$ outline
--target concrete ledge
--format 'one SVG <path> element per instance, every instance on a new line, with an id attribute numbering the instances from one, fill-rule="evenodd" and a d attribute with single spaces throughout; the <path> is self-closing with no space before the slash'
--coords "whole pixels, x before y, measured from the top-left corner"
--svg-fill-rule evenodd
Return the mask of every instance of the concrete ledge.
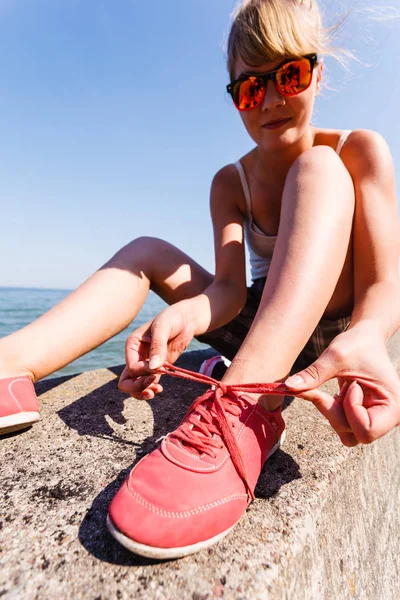
<path id="1" fill-rule="evenodd" d="M 284 414 L 288 427 L 287 442 L 267 463 L 256 489 L 256 499 L 234 531 L 218 545 L 191 557 L 164 563 L 138 558 L 121 548 L 106 531 L 105 522 L 107 506 L 133 463 L 156 446 L 156 440 L 177 425 L 191 402 L 204 388 L 196 384 L 164 377 L 165 394 L 150 403 L 124 399 L 117 389 L 117 367 L 39 383 L 37 387 L 42 406 L 42 421 L 26 432 L 0 439 L 1 474 L 0 551 L 0 597 L 8 599 L 168 599 L 210 600 L 220 597 L 227 599 L 321 600 L 328 599 L 394 600 L 399 598 L 400 486 L 400 433 L 398 429 L 372 445 L 349 450 L 342 446 L 328 424 L 310 404 L 298 399 L 287 403 Z M 180 364 L 196 370 L 207 352 L 194 352 L 183 356 Z M 397 337 L 392 344 L 393 360 L 400 356 Z"/>

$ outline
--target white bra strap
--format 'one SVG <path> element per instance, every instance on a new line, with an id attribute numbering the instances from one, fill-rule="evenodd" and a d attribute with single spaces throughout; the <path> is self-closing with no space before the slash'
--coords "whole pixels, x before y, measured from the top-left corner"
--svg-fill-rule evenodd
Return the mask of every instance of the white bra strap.
<path id="1" fill-rule="evenodd" d="M 250 192 L 245 172 L 240 160 L 233 164 L 237 170 L 240 177 L 241 182 L 246 202 L 246 203 L 248 214 L 251 214 L 251 199 Z"/>
<path id="2" fill-rule="evenodd" d="M 339 156 L 343 147 L 352 131 L 353 130 L 344 130 L 341 135 L 338 141 L 338 143 L 336 148 L 336 152 Z"/>

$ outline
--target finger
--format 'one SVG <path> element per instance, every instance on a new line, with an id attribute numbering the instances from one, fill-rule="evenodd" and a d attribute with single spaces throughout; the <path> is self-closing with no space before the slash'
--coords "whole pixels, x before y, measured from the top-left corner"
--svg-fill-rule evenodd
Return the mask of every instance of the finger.
<path id="1" fill-rule="evenodd" d="M 129 373 L 130 378 L 139 378 L 144 376 L 148 376 L 151 374 L 151 370 L 149 369 L 149 365 L 148 360 L 138 360 L 134 361 L 127 362 L 127 366 Z M 128 358 L 127 356 L 127 360 L 129 360 Z"/>
<path id="2" fill-rule="evenodd" d="M 347 447 L 353 447 L 358 446 L 359 442 L 353 433 L 347 432 L 345 433 L 339 434 L 342 444 L 346 446 Z"/>
<path id="3" fill-rule="evenodd" d="M 136 378 L 127 377 L 119 382 L 119 389 L 123 392 L 129 394 L 134 397 L 140 399 L 143 391 L 155 381 L 156 377 L 154 374 L 149 376 Z"/>
<path id="4" fill-rule="evenodd" d="M 150 331 L 150 327 L 146 323 L 146 328 L 139 328 L 127 338 L 125 345 L 125 355 L 128 368 L 132 365 L 138 362 L 142 362 L 148 359 L 151 338 Z"/>
<path id="5" fill-rule="evenodd" d="M 125 366 L 119 378 L 119 382 L 123 381 L 124 380 L 129 376 L 129 372 L 127 367 Z"/>
<path id="6" fill-rule="evenodd" d="M 304 391 L 314 389 L 336 376 L 338 370 L 338 366 L 329 355 L 329 347 L 315 362 L 305 369 L 293 375 L 286 379 L 285 384 L 295 392 L 298 391 Z"/>
<path id="7" fill-rule="evenodd" d="M 139 392 L 135 392 L 135 397 L 140 398 L 138 399 L 148 400 L 152 399 L 163 391 L 163 388 L 158 382 L 159 377 L 153 375 L 154 379 L 152 382 L 150 378 L 145 379 L 144 384 L 147 384 L 149 380 L 151 382 L 146 387 Z"/>
<path id="8" fill-rule="evenodd" d="M 140 378 L 131 388 L 131 395 L 138 399 L 142 399 L 146 400 L 154 398 L 155 396 L 163 391 L 163 387 L 158 383 L 158 378 L 155 374 L 151 377 L 147 378 Z"/>
<path id="9" fill-rule="evenodd" d="M 149 386 L 142 391 L 140 395 L 140 399 L 149 400 L 147 399 L 152 399 L 163 391 L 163 387 L 160 385 L 156 383 L 154 383 Z"/>
<path id="10" fill-rule="evenodd" d="M 153 321 L 151 336 L 151 340 L 149 354 L 149 368 L 152 370 L 158 369 L 163 365 L 167 358 L 167 346 L 171 333 L 171 324 L 161 317 Z"/>
<path id="11" fill-rule="evenodd" d="M 351 428 L 343 408 L 341 399 L 339 393 L 337 396 L 333 397 L 329 394 L 318 389 L 299 394 L 301 398 L 311 401 L 321 414 L 327 419 L 334 430 L 340 435 L 351 432 Z"/>
<path id="12" fill-rule="evenodd" d="M 130 389 L 131 384 L 131 380 L 132 378 L 130 374 L 129 370 L 125 365 L 125 367 L 122 372 L 118 381 L 118 387 L 121 391 L 125 393 L 130 393 L 126 390 L 128 385 Z"/>
<path id="13" fill-rule="evenodd" d="M 337 378 L 339 389 L 341 394 L 343 394 L 343 399 L 345 395 L 344 391 L 345 392 L 349 386 L 349 382 L 343 377 L 339 377 Z M 344 387 L 345 389 L 345 390 L 343 389 Z"/>
<path id="14" fill-rule="evenodd" d="M 163 392 L 163 388 L 162 385 L 155 383 L 153 384 L 152 384 L 147 388 L 145 389 L 149 389 L 153 391 L 155 395 L 159 394 Z"/>
<path id="15" fill-rule="evenodd" d="M 389 432 L 396 424 L 396 415 L 391 405 L 387 403 L 387 399 L 382 398 L 375 389 L 376 399 L 376 404 L 367 408 L 364 406 L 364 392 L 362 387 L 355 380 L 349 387 L 344 400 L 344 408 L 347 419 L 358 441 L 365 444 L 371 443 Z"/>
<path id="16" fill-rule="evenodd" d="M 343 405 L 344 399 L 346 395 L 349 385 L 348 381 L 344 381 L 344 382 L 340 384 L 339 393 L 334 396 L 338 403 L 340 403 L 342 407 Z"/>

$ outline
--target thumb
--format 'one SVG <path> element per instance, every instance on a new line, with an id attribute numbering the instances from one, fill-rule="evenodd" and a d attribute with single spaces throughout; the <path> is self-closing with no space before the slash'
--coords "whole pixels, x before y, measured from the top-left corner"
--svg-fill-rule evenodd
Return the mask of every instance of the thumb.
<path id="1" fill-rule="evenodd" d="M 163 365 L 167 358 L 167 346 L 171 331 L 170 325 L 163 318 L 158 318 L 153 323 L 151 331 L 151 338 L 149 354 L 149 368 L 152 370 L 158 369 Z"/>
<path id="2" fill-rule="evenodd" d="M 329 360 L 329 356 L 326 350 L 317 360 L 305 369 L 287 378 L 285 383 L 289 388 L 295 392 L 310 390 L 314 389 L 336 376 L 337 368 L 333 361 Z"/>

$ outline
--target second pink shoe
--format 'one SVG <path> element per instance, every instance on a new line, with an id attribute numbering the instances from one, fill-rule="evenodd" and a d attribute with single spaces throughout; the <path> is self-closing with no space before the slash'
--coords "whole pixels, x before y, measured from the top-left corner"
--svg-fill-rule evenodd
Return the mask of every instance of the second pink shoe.
<path id="1" fill-rule="evenodd" d="M 284 437 L 285 427 L 280 408 L 272 412 L 265 411 L 252 397 L 240 392 L 239 388 L 257 391 L 251 384 L 240 386 L 226 386 L 203 375 L 190 373 L 189 378 L 211 383 L 215 388 L 196 400 L 180 426 L 163 440 L 161 446 L 140 461 L 132 471 L 109 506 L 108 527 L 113 536 L 126 548 L 142 556 L 159 559 L 171 559 L 187 555 L 208 547 L 222 539 L 241 518 L 254 495 L 254 489 L 265 461 L 280 445 Z M 283 384 L 271 384 L 267 390 L 271 393 L 289 393 Z M 188 372 L 174 367 L 175 375 Z M 265 384 L 262 392 L 267 391 Z"/>
<path id="2" fill-rule="evenodd" d="M 28 376 L 15 377 L 0 379 L 0 435 L 2 435 L 23 429 L 28 427 L 40 419 L 39 408 L 39 403 L 32 383 Z"/>

